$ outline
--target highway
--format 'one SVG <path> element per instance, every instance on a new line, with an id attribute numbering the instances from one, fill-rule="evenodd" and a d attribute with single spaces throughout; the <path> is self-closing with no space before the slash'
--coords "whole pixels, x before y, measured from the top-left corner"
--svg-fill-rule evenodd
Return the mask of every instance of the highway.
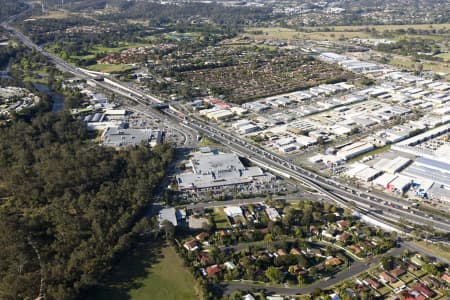
<path id="1" fill-rule="evenodd" d="M 320 192 L 331 200 L 344 207 L 355 209 L 362 214 L 370 214 L 371 216 L 388 222 L 385 218 L 392 219 L 397 219 L 404 218 L 409 221 L 423 225 L 429 224 L 442 231 L 450 232 L 450 225 L 448 220 L 431 220 L 422 211 L 415 209 L 404 209 L 390 196 L 385 196 L 381 197 L 377 194 L 359 190 L 354 187 L 346 186 L 341 183 L 328 178 L 323 177 L 304 169 L 297 165 L 277 155 L 252 144 L 242 139 L 211 125 L 192 118 L 188 119 L 180 119 L 186 127 L 194 128 L 198 131 L 203 133 L 226 145 L 239 155 L 247 158 L 260 166 L 276 171 L 281 175 L 295 179 Z M 166 110 L 165 113 L 172 115 L 175 118 L 180 116 L 167 110 Z"/>
<path id="2" fill-rule="evenodd" d="M 76 76 L 93 82 L 100 87 L 128 98 L 138 103 L 134 110 L 151 117 L 162 119 L 168 124 L 178 130 L 186 131 L 191 140 L 196 132 L 200 132 L 222 143 L 232 151 L 243 157 L 247 158 L 254 163 L 285 177 L 297 180 L 321 193 L 324 197 L 340 206 L 352 209 L 364 216 L 368 216 L 374 220 L 383 224 L 391 224 L 405 219 L 412 223 L 423 225 L 430 225 L 439 231 L 450 232 L 450 220 L 436 217 L 432 220 L 423 212 L 417 209 L 403 209 L 402 205 L 408 205 L 404 201 L 388 195 L 368 192 L 319 175 L 303 168 L 287 159 L 252 144 L 241 138 L 203 121 L 192 118 L 185 118 L 180 116 L 179 112 L 168 109 L 163 110 L 163 115 L 149 104 L 164 103 L 164 101 L 148 94 L 128 84 L 120 82 L 108 77 L 103 81 L 93 81 L 94 76 L 70 64 L 50 53 L 45 51 L 20 32 L 5 22 L 1 25 L 25 45 L 38 51 L 44 55 L 59 68 Z M 402 231 L 397 226 L 394 230 Z"/>

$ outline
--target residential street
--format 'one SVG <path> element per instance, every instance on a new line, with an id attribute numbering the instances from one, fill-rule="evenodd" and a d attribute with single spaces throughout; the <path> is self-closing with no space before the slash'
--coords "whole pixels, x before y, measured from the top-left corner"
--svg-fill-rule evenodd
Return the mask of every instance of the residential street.
<path id="1" fill-rule="evenodd" d="M 348 269 L 337 274 L 332 278 L 326 281 L 323 280 L 315 283 L 303 288 L 277 287 L 273 287 L 249 284 L 245 283 L 230 283 L 222 285 L 225 293 L 231 293 L 237 290 L 244 290 L 259 289 L 263 290 L 268 293 L 288 295 L 305 294 L 309 294 L 315 288 L 325 289 L 338 283 L 348 279 L 367 270 L 369 268 L 369 264 L 377 264 L 381 257 L 377 257 L 370 262 L 354 262 Z M 394 256 L 400 255 L 406 248 L 402 243 L 402 246 L 398 248 L 393 249 L 387 254 Z"/>

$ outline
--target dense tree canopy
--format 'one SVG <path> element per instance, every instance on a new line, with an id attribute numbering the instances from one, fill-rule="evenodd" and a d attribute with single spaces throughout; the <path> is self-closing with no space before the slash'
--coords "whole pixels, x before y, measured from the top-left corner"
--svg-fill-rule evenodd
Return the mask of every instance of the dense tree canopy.
<path id="1" fill-rule="evenodd" d="M 49 299 L 72 299 L 83 296 L 83 291 L 95 284 L 128 249 L 145 224 L 141 219 L 152 200 L 152 196 L 164 173 L 164 169 L 172 158 L 172 149 L 165 145 L 151 149 L 141 146 L 119 152 L 92 144 L 87 139 L 87 133 L 84 125 L 72 119 L 70 115 L 49 113 L 35 118 L 30 122 L 18 121 L 8 128 L 0 129 L 0 219 L 0 299 L 34 298 L 38 296 L 42 278 L 43 294 Z"/>

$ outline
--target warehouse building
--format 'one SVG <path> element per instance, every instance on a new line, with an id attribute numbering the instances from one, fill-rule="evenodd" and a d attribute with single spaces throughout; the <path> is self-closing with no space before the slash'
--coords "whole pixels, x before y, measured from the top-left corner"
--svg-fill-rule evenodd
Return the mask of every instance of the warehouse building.
<path id="1" fill-rule="evenodd" d="M 394 159 L 382 159 L 376 163 L 375 163 L 373 167 L 378 170 L 392 174 L 398 173 L 408 166 L 411 162 L 411 160 L 407 158 L 400 156 L 398 156 Z"/>
<path id="2" fill-rule="evenodd" d="M 370 151 L 374 149 L 375 149 L 374 145 L 370 143 L 364 142 L 356 142 L 344 147 L 340 150 L 337 152 L 336 156 L 344 160 L 346 160 L 359 155 Z"/>
<path id="3" fill-rule="evenodd" d="M 346 173 L 347 176 L 361 180 L 367 182 L 369 182 L 373 180 L 382 174 L 382 171 L 373 168 L 366 165 L 362 163 L 355 163 L 350 166 L 350 168 Z"/>
<path id="4" fill-rule="evenodd" d="M 412 181 L 411 178 L 403 175 L 394 175 L 396 176 L 394 180 L 393 180 L 387 184 L 387 189 L 394 191 L 398 193 L 402 193 L 408 190 L 411 185 Z"/>
<path id="5" fill-rule="evenodd" d="M 442 162 L 430 159 L 424 158 L 417 158 L 415 162 L 409 167 L 402 172 L 403 175 L 408 176 L 415 179 L 420 182 L 421 179 L 432 181 L 438 184 L 450 187 L 450 165 Z"/>

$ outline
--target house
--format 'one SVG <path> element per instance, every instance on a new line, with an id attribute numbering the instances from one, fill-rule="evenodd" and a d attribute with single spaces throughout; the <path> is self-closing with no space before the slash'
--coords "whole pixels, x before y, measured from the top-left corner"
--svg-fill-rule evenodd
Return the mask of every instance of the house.
<path id="1" fill-rule="evenodd" d="M 304 255 L 298 250 L 299 249 L 293 248 L 290 250 L 290 254 L 297 255 Z"/>
<path id="2" fill-rule="evenodd" d="M 194 239 L 186 242 L 185 242 L 183 246 L 189 251 L 194 251 L 198 249 L 199 249 L 199 245 L 197 240 Z"/>
<path id="3" fill-rule="evenodd" d="M 345 232 L 341 234 L 336 237 L 337 240 L 344 243 L 348 241 L 350 238 L 352 236 L 347 233 Z"/>
<path id="4" fill-rule="evenodd" d="M 256 299 L 252 296 L 254 295 L 248 294 L 244 296 L 243 295 L 243 300 L 254 300 Z"/>
<path id="5" fill-rule="evenodd" d="M 304 270 L 301 266 L 297 265 L 291 265 L 290 267 L 289 265 L 289 269 L 288 267 L 290 273 L 293 273 L 297 274 Z"/>
<path id="6" fill-rule="evenodd" d="M 348 247 L 351 249 L 349 250 L 352 250 L 355 254 L 359 254 L 363 251 L 362 250 L 358 245 L 352 245 Z"/>
<path id="7" fill-rule="evenodd" d="M 349 226 L 348 222 L 344 220 L 339 220 L 341 221 L 337 221 L 336 223 L 339 228 L 344 229 L 349 227 Z"/>
<path id="8" fill-rule="evenodd" d="M 420 266 L 416 265 L 416 264 L 411 262 L 407 262 L 407 266 L 408 270 L 412 272 L 420 270 Z"/>
<path id="9" fill-rule="evenodd" d="M 322 251 L 318 248 L 307 248 L 307 253 L 313 254 L 314 256 L 319 257 L 323 257 Z"/>
<path id="10" fill-rule="evenodd" d="M 441 278 L 446 282 L 449 284 L 450 284 L 450 274 L 446 273 L 444 273 Z"/>
<path id="11" fill-rule="evenodd" d="M 434 277 L 429 275 L 421 279 L 426 285 L 431 286 L 434 288 L 440 288 L 442 285 L 442 283 Z"/>
<path id="12" fill-rule="evenodd" d="M 208 277 L 211 277 L 221 272 L 221 268 L 217 265 L 213 265 L 211 266 L 210 266 L 206 268 L 206 272 Z"/>
<path id="13" fill-rule="evenodd" d="M 279 256 L 284 256 L 288 254 L 282 249 L 278 249 L 277 252 L 278 257 Z"/>
<path id="14" fill-rule="evenodd" d="M 398 268 L 391 270 L 389 273 L 393 276 L 397 278 L 405 274 L 406 272 L 407 271 L 401 268 Z"/>
<path id="15" fill-rule="evenodd" d="M 411 258 L 411 262 L 419 266 L 421 266 L 425 264 L 425 263 L 422 259 L 420 255 L 417 254 L 415 255 Z"/>
<path id="16" fill-rule="evenodd" d="M 377 290 L 377 289 L 381 288 L 382 285 L 381 284 L 379 281 L 373 278 L 368 278 L 364 281 L 366 281 L 368 285 L 370 285 L 373 289 Z"/>
<path id="17" fill-rule="evenodd" d="M 421 283 L 417 283 L 414 287 L 413 289 L 417 291 L 426 297 L 429 298 L 433 297 L 435 294 L 435 292 L 431 290 L 423 284 Z"/>
<path id="18" fill-rule="evenodd" d="M 334 293 L 330 295 L 330 299 L 333 300 L 341 300 L 341 299 L 338 294 Z"/>
<path id="19" fill-rule="evenodd" d="M 368 292 L 370 291 L 370 287 L 364 284 L 360 284 L 356 286 L 355 289 L 359 292 Z"/>
<path id="20" fill-rule="evenodd" d="M 210 259 L 209 253 L 204 251 L 200 252 L 198 256 L 198 261 L 199 259 L 200 264 L 204 265 L 208 264 L 208 263 Z"/>
<path id="21" fill-rule="evenodd" d="M 313 225 L 310 225 L 310 233 L 313 235 L 319 235 L 319 228 L 318 230 L 317 226 Z"/>
<path id="22" fill-rule="evenodd" d="M 398 281 L 397 279 L 387 272 L 385 271 L 384 271 L 380 273 L 379 276 L 382 281 L 389 283 L 394 283 Z"/>
<path id="23" fill-rule="evenodd" d="M 203 232 L 199 233 L 199 234 L 195 236 L 195 239 L 199 241 L 204 241 L 209 235 L 209 234 L 205 232 Z"/>
<path id="24" fill-rule="evenodd" d="M 426 297 L 425 297 L 416 291 L 408 292 L 409 291 L 405 291 L 401 293 L 401 299 L 404 300 L 426 300 Z"/>
<path id="25" fill-rule="evenodd" d="M 334 235 L 330 232 L 324 229 L 321 233 L 322 237 L 325 237 L 330 239 L 334 239 Z"/>
<path id="26" fill-rule="evenodd" d="M 232 218 L 238 217 L 242 217 L 243 215 L 242 209 L 240 207 L 236 206 L 229 206 L 224 209 L 225 214 L 229 217 Z"/>
<path id="27" fill-rule="evenodd" d="M 227 270 L 232 270 L 236 268 L 236 265 L 232 262 L 230 261 L 228 261 L 224 263 L 224 267 L 225 266 Z"/>
<path id="28" fill-rule="evenodd" d="M 270 220 L 275 222 L 281 219 L 281 217 L 277 210 L 274 208 L 269 207 L 265 210 Z"/>
<path id="29" fill-rule="evenodd" d="M 337 266 L 342 264 L 342 262 L 339 258 L 333 257 L 330 258 L 325 261 L 325 265 Z"/>

